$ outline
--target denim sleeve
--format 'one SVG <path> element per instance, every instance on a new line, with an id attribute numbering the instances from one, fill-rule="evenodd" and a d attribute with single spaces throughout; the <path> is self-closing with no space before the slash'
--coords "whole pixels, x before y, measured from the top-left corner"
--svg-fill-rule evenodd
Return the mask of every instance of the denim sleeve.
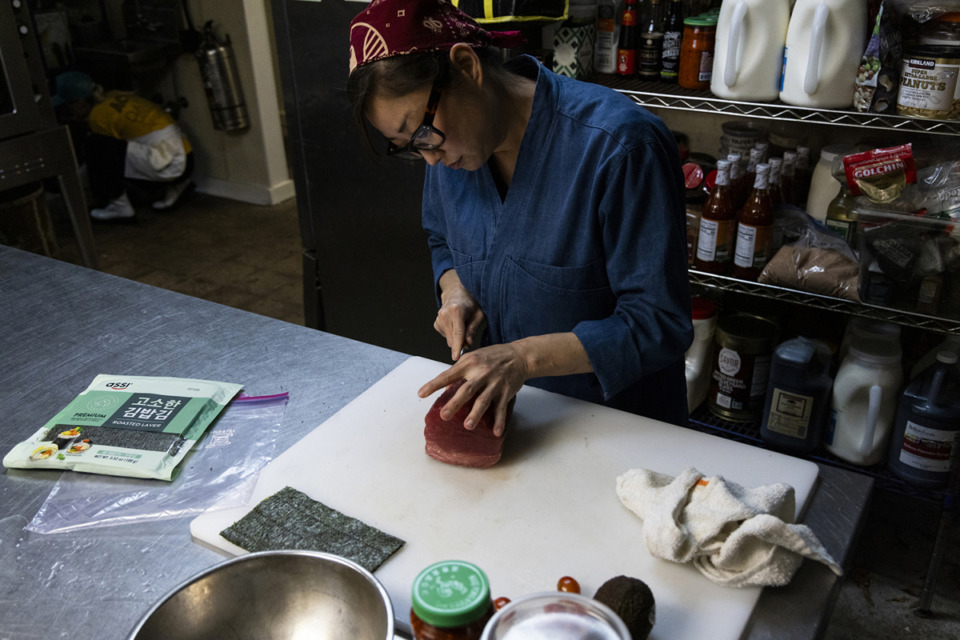
<path id="1" fill-rule="evenodd" d="M 611 179 L 602 201 L 600 214 L 603 220 L 603 241 L 609 282 L 617 300 L 614 313 L 602 319 L 579 322 L 574 330 L 585 349 L 607 400 L 639 380 L 681 360 L 693 339 L 685 238 L 684 189 L 677 159 L 665 146 L 662 135 L 627 152 L 617 168 L 612 170 Z"/>
<path id="2" fill-rule="evenodd" d="M 428 236 L 428 245 L 431 255 L 436 303 L 438 308 L 441 306 L 439 280 L 443 273 L 454 268 L 454 261 L 446 239 L 442 210 L 442 204 L 438 195 L 438 189 L 434 188 L 436 184 L 436 178 L 433 171 L 428 167 L 425 176 L 422 203 L 422 226 Z"/>

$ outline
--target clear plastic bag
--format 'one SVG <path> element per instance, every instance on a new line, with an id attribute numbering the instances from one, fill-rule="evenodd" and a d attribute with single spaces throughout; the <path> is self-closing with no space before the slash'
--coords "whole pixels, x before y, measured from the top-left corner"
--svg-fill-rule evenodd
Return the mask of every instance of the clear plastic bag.
<path id="1" fill-rule="evenodd" d="M 267 396 L 241 396 L 235 399 L 184 460 L 182 471 L 173 482 L 64 472 L 26 529 L 41 534 L 68 532 L 90 528 L 176 518 L 197 515 L 216 504 L 219 509 L 246 504 L 252 491 L 260 469 L 275 456 L 277 439 L 288 399 L 288 393 Z"/>
<path id="2" fill-rule="evenodd" d="M 859 302 L 859 264 L 856 255 L 846 241 L 801 210 L 791 206 L 783 206 L 779 212 L 783 221 L 785 238 L 791 238 L 790 242 L 782 247 L 766 266 L 758 279 L 760 283 L 783 286 L 802 291 L 842 298 Z"/>

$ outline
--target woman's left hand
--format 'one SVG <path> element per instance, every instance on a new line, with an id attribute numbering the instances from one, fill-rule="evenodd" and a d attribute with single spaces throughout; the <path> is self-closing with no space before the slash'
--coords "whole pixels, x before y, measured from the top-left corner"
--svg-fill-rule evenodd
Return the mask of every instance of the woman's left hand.
<path id="1" fill-rule="evenodd" d="M 494 435 L 500 436 L 505 430 L 508 406 L 527 379 L 544 376 L 565 375 L 592 372 L 592 366 L 582 345 L 573 332 L 528 337 L 510 343 L 494 345 L 464 353 L 455 364 L 420 388 L 417 396 L 424 398 L 463 378 L 465 382 L 441 412 L 441 419 L 448 420 L 472 398 L 477 398 L 464 424 L 467 429 L 473 429 L 490 406 L 494 409 Z"/>
<path id="2" fill-rule="evenodd" d="M 494 411 L 494 436 L 501 436 L 505 430 L 508 405 L 529 377 L 526 363 L 516 342 L 500 345 L 493 345 L 464 353 L 454 365 L 424 385 L 418 392 L 419 397 L 424 398 L 461 379 L 467 380 L 444 407 L 440 417 L 444 420 L 450 420 L 461 407 L 475 397 L 472 409 L 464 423 L 465 428 L 473 430 L 489 407 Z"/>

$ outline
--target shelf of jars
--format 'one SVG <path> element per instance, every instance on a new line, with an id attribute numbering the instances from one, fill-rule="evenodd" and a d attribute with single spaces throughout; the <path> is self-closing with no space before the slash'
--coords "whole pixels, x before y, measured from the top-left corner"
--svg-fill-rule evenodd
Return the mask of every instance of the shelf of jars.
<path id="1" fill-rule="evenodd" d="M 788 120 L 824 125 L 852 126 L 865 128 L 948 135 L 960 135 L 960 120 L 938 120 L 844 110 L 812 108 L 789 105 L 778 101 L 766 103 L 734 101 L 715 97 L 707 91 L 697 91 L 658 82 L 645 82 L 638 79 L 611 74 L 597 74 L 592 81 L 614 89 L 626 95 L 640 105 L 646 107 L 721 114 L 779 121 Z"/>
<path id="2" fill-rule="evenodd" d="M 945 491 L 916 487 L 898 478 L 886 470 L 884 463 L 867 468 L 851 464 L 819 448 L 815 452 L 808 454 L 789 453 L 794 456 L 867 475 L 875 480 L 875 488 L 913 497 L 941 505 L 945 498 Z M 777 450 L 766 445 L 760 436 L 761 426 L 760 422 L 730 422 L 712 414 L 704 402 L 692 412 L 689 418 L 689 427 L 695 430 L 771 450 Z"/>
<path id="3" fill-rule="evenodd" d="M 842 299 L 778 286 L 741 280 L 731 277 L 706 273 L 692 268 L 688 270 L 690 284 L 736 293 L 740 293 L 821 309 L 922 329 L 948 334 L 960 335 L 960 320 L 955 320 Z"/>

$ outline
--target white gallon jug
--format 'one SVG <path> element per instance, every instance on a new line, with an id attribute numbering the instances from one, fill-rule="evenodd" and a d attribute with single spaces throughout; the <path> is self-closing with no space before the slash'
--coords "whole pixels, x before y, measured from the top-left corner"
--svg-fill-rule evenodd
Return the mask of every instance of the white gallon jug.
<path id="1" fill-rule="evenodd" d="M 903 379 L 900 356 L 861 351 L 858 345 L 851 345 L 836 374 L 831 395 L 831 415 L 824 441 L 826 448 L 837 457 L 857 465 L 870 466 L 877 464 L 885 458 L 895 418 Z"/>
<path id="2" fill-rule="evenodd" d="M 856 74 L 866 42 L 867 30 L 867 3 L 862 0 L 797 0 L 790 18 L 783 58 L 783 69 L 779 97 L 783 102 L 794 105 L 821 108 L 843 108 L 852 106 Z"/>
<path id="3" fill-rule="evenodd" d="M 742 100 L 765 101 L 775 100 L 779 93 L 779 83 L 782 66 L 782 56 L 790 14 L 790 0 L 723 0 L 718 19 L 713 68 L 710 89 L 713 94 L 722 98 Z"/>

